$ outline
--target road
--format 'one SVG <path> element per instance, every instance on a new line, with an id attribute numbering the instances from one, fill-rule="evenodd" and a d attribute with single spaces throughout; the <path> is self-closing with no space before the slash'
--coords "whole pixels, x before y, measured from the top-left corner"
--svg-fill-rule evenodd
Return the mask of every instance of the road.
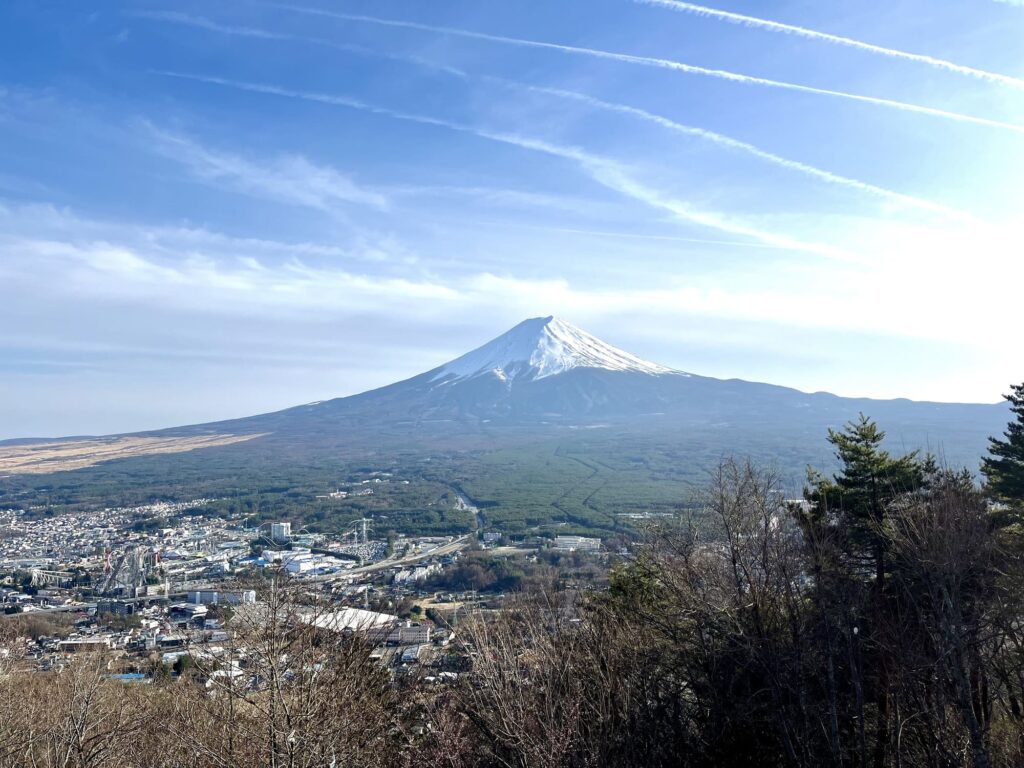
<path id="1" fill-rule="evenodd" d="M 483 516 L 478 507 L 476 507 L 462 491 L 454 486 L 450 488 L 455 495 L 456 499 L 455 505 L 458 510 L 471 512 L 474 516 L 474 521 L 475 529 L 478 531 L 484 527 L 485 523 Z"/>
<path id="2" fill-rule="evenodd" d="M 304 582 L 318 582 L 331 581 L 355 575 L 366 574 L 388 569 L 392 567 L 410 565 L 436 557 L 442 557 L 460 550 L 468 546 L 473 538 L 473 533 L 458 538 L 424 553 L 413 554 L 398 558 L 390 557 L 372 564 L 332 573 L 304 578 Z"/>

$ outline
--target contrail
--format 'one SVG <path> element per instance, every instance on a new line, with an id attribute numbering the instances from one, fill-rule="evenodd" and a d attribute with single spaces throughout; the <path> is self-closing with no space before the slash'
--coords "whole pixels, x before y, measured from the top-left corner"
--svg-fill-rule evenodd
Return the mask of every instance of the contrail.
<path id="1" fill-rule="evenodd" d="M 334 43 L 328 40 L 281 34 L 257 28 L 228 26 L 213 22 L 203 17 L 196 17 L 172 11 L 138 11 L 131 14 L 138 17 L 192 26 L 222 34 L 243 36 L 261 39 L 290 41 L 323 45 L 359 55 L 400 61 L 441 71 L 464 80 L 480 79 L 514 89 L 541 93 L 580 102 L 597 109 L 629 115 L 687 136 L 697 138 L 762 160 L 825 182 L 851 188 L 908 205 L 939 213 L 962 220 L 976 220 L 973 216 L 962 211 L 837 174 L 763 150 L 751 144 L 702 128 L 685 125 L 648 111 L 626 105 L 609 102 L 578 92 L 529 84 L 494 76 L 475 76 L 459 69 L 416 57 L 385 53 L 363 47 Z"/>
<path id="2" fill-rule="evenodd" d="M 971 214 L 931 201 L 904 194 L 855 179 L 847 177 L 769 152 L 749 143 L 709 130 L 680 123 L 660 115 L 632 106 L 602 100 L 587 94 L 550 87 L 531 85 L 488 75 L 485 79 L 516 88 L 552 95 L 581 102 L 595 108 L 632 116 L 681 134 L 701 139 L 725 148 L 742 152 L 780 167 L 795 171 L 829 183 L 846 187 L 912 206 L 935 212 L 964 221 L 977 221 Z"/>
<path id="3" fill-rule="evenodd" d="M 722 20 L 734 24 L 788 34 L 847 47 L 885 56 L 920 63 L 950 72 L 1004 85 L 1024 88 L 1024 80 L 1014 77 L 959 64 L 943 59 L 881 46 L 846 37 L 818 31 L 803 27 L 717 9 L 679 0 L 633 0 L 641 4 L 668 8 L 678 11 Z"/>
<path id="4" fill-rule="evenodd" d="M 456 68 L 441 64 L 413 55 L 387 53 L 357 45 L 336 42 L 327 39 L 276 32 L 259 28 L 221 24 L 203 16 L 196 16 L 176 11 L 154 10 L 155 11 L 138 10 L 124 12 L 132 17 L 191 27 L 219 34 L 265 40 L 311 44 L 357 55 L 418 65 L 428 69 L 436 70 L 460 77 L 466 77 L 466 73 Z"/>
<path id="5" fill-rule="evenodd" d="M 292 35 L 255 28 L 220 24 L 205 17 L 192 15 L 177 11 L 157 10 L 153 11 L 141 10 L 133 10 L 124 12 L 127 16 L 190 26 L 220 33 L 261 39 L 278 40 L 297 40 Z"/>
<path id="6" fill-rule="evenodd" d="M 446 128 L 496 142 L 572 161 L 594 181 L 608 189 L 689 222 L 728 233 L 748 237 L 773 246 L 845 262 L 865 263 L 861 258 L 842 249 L 827 245 L 808 242 L 762 230 L 713 212 L 696 210 L 681 201 L 666 197 L 634 180 L 614 161 L 587 152 L 577 147 L 559 145 L 533 138 L 479 128 L 475 126 L 375 105 L 345 96 L 295 90 L 269 84 L 240 81 L 217 77 L 188 74 L 170 71 L 153 71 L 159 75 L 207 83 L 253 92 L 316 102 L 358 110 L 406 121 Z"/>
<path id="7" fill-rule="evenodd" d="M 779 249 L 783 246 L 760 243 L 754 243 L 726 240 L 721 240 L 643 233 L 621 232 L 605 230 L 594 230 L 577 228 L 522 224 L 514 224 L 517 228 L 561 233 L 589 235 L 589 236 L 662 241 L 750 247 L 772 249 Z"/>
<path id="8" fill-rule="evenodd" d="M 338 13 L 295 6 L 273 5 L 284 10 L 386 26 L 419 30 L 517 46 L 544 49 L 639 65 L 672 70 L 746 84 L 763 86 L 866 103 L 936 117 L 1024 134 L 1024 126 L 900 101 L 815 87 L 742 74 L 724 70 L 706 68 L 667 59 L 627 54 L 595 49 L 496 35 L 468 30 L 360 15 Z"/>

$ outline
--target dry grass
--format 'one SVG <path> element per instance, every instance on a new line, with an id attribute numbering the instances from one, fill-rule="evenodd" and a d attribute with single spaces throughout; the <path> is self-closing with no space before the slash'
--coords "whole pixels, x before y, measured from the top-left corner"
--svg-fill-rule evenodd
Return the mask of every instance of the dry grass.
<path id="1" fill-rule="evenodd" d="M 0 446 L 0 476 L 12 474 L 42 474 L 79 469 L 110 460 L 157 454 L 183 452 L 247 441 L 262 435 L 235 435 L 217 434 L 191 437 L 129 437 L 95 438 L 10 446 Z"/>

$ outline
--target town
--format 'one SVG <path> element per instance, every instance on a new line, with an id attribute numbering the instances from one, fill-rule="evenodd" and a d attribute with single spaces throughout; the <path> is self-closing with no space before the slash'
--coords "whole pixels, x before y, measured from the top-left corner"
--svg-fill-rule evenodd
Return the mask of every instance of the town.
<path id="1" fill-rule="evenodd" d="M 545 557 L 588 567 L 587 577 L 568 587 L 588 588 L 605 571 L 609 557 L 599 539 L 579 536 L 533 537 L 511 544 L 497 531 L 477 531 L 469 535 L 373 538 L 370 518 L 354 519 L 343 533 L 329 537 L 281 520 L 256 525 L 242 514 L 229 518 L 182 515 L 210 503 L 208 499 L 38 517 L 25 510 L 0 511 L 0 606 L 13 632 L 0 633 L 0 656 L 25 672 L 61 670 L 80 653 L 102 653 L 111 678 L 136 683 L 206 669 L 199 681 L 214 685 L 218 675 L 244 676 L 247 652 L 238 636 L 268 615 L 263 595 L 274 586 L 288 585 L 298 620 L 337 636 L 358 636 L 373 647 L 371 657 L 396 674 L 412 666 L 433 680 L 454 679 L 464 666 L 456 639 L 460 615 L 500 610 L 507 594 L 470 578 L 454 577 L 470 561 L 535 563 Z M 173 526 L 149 529 L 136 521 L 153 518 L 178 521 Z"/>

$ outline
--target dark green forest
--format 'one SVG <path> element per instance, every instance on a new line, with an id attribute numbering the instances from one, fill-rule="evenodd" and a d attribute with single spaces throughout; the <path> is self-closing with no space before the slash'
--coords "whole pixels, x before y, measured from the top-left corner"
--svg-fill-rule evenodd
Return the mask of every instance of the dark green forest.
<path id="1" fill-rule="evenodd" d="M 656 432 L 620 427 L 504 433 L 492 442 L 460 439 L 375 447 L 373 441 L 330 451 L 316 444 L 273 441 L 111 461 L 80 470 L 42 475 L 14 475 L 0 479 L 0 506 L 43 516 L 111 506 L 137 506 L 159 501 L 217 500 L 189 514 L 252 516 L 256 520 L 287 519 L 321 532 L 340 531 L 348 521 L 368 515 L 381 535 L 388 531 L 418 535 L 453 535 L 473 531 L 474 517 L 456 507 L 454 489 L 461 489 L 482 511 L 487 527 L 514 536 L 576 533 L 608 537 L 636 531 L 636 516 L 675 515 L 693 506 L 708 475 L 724 454 L 721 436 L 702 429 Z M 787 495 L 800 495 L 807 464 L 831 470 L 835 461 L 817 435 L 798 442 L 736 433 L 734 450 L 776 470 Z M 384 472 L 391 473 L 396 481 L 385 487 L 375 486 L 373 495 L 326 501 L 317 497 Z"/>

